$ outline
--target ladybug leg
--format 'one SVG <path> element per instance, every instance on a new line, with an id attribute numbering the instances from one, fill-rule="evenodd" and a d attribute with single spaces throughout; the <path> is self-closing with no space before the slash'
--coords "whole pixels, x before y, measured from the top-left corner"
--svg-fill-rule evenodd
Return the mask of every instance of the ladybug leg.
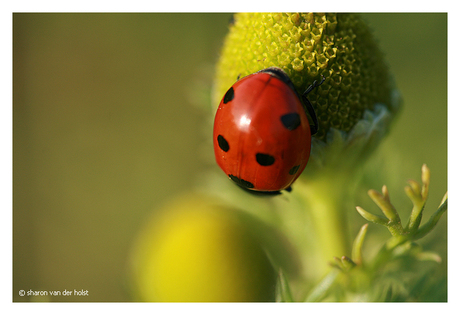
<path id="1" fill-rule="evenodd" d="M 313 135 L 317 133 L 319 128 L 319 125 L 316 113 L 312 105 L 308 99 L 307 96 L 313 89 L 318 87 L 319 86 L 325 81 L 325 77 L 323 76 L 322 75 L 322 79 L 320 83 L 318 83 L 316 79 L 307 89 L 302 95 L 302 99 L 305 106 L 313 122 L 313 125 L 311 125 L 311 134 Z"/>
<path id="2" fill-rule="evenodd" d="M 310 125 L 311 135 L 313 135 L 317 133 L 319 128 L 319 125 L 316 113 L 308 99 L 304 96 L 301 97 L 303 97 L 303 101 L 305 105 L 309 115 L 311 117 L 313 125 Z"/>

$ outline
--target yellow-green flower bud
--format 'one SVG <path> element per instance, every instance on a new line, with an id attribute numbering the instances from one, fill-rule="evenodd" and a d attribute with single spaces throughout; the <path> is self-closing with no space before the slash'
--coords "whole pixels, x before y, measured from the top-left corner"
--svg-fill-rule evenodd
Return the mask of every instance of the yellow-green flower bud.
<path id="1" fill-rule="evenodd" d="M 330 157 L 334 152 L 325 152 L 325 145 L 340 141 L 340 150 L 344 149 L 358 140 L 358 145 L 352 153 L 361 156 L 362 150 L 374 147 L 378 141 L 369 144 L 368 139 L 378 140 L 386 133 L 389 122 L 399 106 L 399 98 L 392 85 L 392 81 L 382 54 L 372 36 L 368 26 L 356 14 L 310 13 L 241 13 L 235 15 L 234 21 L 226 38 L 217 67 L 213 97 L 213 103 L 217 106 L 225 92 L 234 84 L 238 77 L 242 77 L 268 67 L 275 66 L 282 69 L 288 74 L 299 94 L 302 94 L 313 81 L 325 77 L 325 82 L 307 96 L 316 111 L 319 123 L 319 131 L 314 137 L 312 148 L 312 165 L 337 164 Z"/>

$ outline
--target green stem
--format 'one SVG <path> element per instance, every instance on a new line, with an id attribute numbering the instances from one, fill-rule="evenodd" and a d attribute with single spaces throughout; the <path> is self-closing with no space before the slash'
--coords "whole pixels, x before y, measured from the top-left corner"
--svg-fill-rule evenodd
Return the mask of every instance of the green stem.
<path id="1" fill-rule="evenodd" d="M 328 263 L 336 256 L 341 257 L 350 253 L 347 229 L 346 210 L 344 207 L 347 203 L 346 198 L 349 194 L 349 190 L 345 181 L 341 180 L 344 176 L 341 174 L 337 176 L 322 176 L 319 178 L 305 180 L 300 183 L 296 184 L 295 190 L 299 197 L 303 202 L 313 224 L 316 246 L 319 250 L 319 263 L 316 267 L 320 276 L 329 271 L 329 267 Z"/>

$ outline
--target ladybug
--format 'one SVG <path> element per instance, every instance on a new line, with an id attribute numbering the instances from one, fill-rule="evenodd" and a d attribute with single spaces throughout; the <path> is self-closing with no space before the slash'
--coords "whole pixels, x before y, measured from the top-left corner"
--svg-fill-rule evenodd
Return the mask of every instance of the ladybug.
<path id="1" fill-rule="evenodd" d="M 324 82 L 324 76 L 320 84 L 314 81 L 300 97 L 287 74 L 279 68 L 271 67 L 249 75 L 238 80 L 224 95 L 217 110 L 214 122 L 213 135 L 214 151 L 217 163 L 230 179 L 241 187 L 251 191 L 266 193 L 278 193 L 284 189 L 290 191 L 290 186 L 300 175 L 306 166 L 310 155 L 311 143 L 311 136 L 317 132 L 318 128 L 317 117 L 313 108 L 306 96 L 312 90 Z M 307 115 L 307 111 L 313 122 L 311 127 Z"/>

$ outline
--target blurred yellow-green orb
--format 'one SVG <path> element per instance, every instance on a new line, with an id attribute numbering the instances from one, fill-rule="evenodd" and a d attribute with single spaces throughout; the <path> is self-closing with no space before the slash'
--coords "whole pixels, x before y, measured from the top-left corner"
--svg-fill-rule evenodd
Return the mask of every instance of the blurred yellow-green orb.
<path id="1" fill-rule="evenodd" d="M 238 214 L 238 211 L 222 207 L 197 197 L 185 197 L 166 206 L 148 222 L 146 227 L 138 238 L 132 258 L 133 278 L 136 300 L 164 302 L 231 302 L 274 301 L 277 275 L 264 250 Z"/>

